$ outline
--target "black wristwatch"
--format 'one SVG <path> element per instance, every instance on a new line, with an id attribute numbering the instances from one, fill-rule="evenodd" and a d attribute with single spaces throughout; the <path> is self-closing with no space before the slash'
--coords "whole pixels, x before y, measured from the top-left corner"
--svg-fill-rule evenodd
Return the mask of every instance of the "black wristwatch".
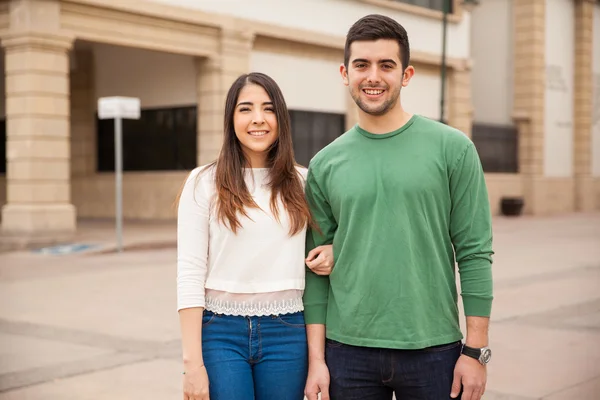
<path id="1" fill-rule="evenodd" d="M 486 365 L 490 362 L 492 353 L 490 348 L 486 347 L 480 348 L 474 348 L 463 345 L 462 354 L 475 359 L 479 361 L 482 365 Z"/>

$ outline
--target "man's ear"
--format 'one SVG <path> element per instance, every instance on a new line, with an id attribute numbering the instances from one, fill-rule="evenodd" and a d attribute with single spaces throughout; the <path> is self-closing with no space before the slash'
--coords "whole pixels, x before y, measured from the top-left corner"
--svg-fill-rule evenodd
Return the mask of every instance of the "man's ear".
<path id="1" fill-rule="evenodd" d="M 340 73 L 342 77 L 343 84 L 346 86 L 349 86 L 348 73 L 348 71 L 345 65 L 342 63 L 340 66 Z"/>
<path id="2" fill-rule="evenodd" d="M 405 70 L 403 75 L 402 86 L 404 87 L 408 86 L 409 83 L 411 79 L 414 75 L 415 74 L 415 70 L 413 66 L 409 65 Z"/>

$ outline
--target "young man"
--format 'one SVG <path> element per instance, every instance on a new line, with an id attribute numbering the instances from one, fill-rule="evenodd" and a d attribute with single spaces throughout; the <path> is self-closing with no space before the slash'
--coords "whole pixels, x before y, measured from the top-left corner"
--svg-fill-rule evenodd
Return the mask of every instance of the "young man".
<path id="1" fill-rule="evenodd" d="M 488 326 L 492 300 L 492 235 L 491 218 L 484 176 L 476 150 L 469 138 L 452 127 L 404 111 L 400 99 L 401 88 L 408 85 L 415 71 L 409 64 L 409 44 L 405 28 L 386 16 L 369 15 L 356 22 L 347 35 L 344 64 L 340 68 L 342 78 L 359 108 L 359 123 L 318 153 L 310 162 L 306 191 L 311 210 L 319 227 L 308 234 L 308 250 L 326 244 L 333 244 L 335 266 L 329 276 L 307 272 L 304 302 L 309 348 L 309 375 L 305 392 L 309 400 L 316 400 L 320 391 L 323 400 L 377 399 L 408 399 L 441 400 L 462 396 L 462 400 L 479 400 L 485 390 L 486 366 L 491 354 L 488 348 Z M 467 329 L 465 344 L 459 325 L 454 260 L 458 263 Z"/>

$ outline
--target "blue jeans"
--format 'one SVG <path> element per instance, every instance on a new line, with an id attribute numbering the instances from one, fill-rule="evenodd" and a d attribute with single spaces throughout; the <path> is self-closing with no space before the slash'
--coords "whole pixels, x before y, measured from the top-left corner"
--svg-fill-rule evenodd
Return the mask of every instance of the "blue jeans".
<path id="1" fill-rule="evenodd" d="M 249 317 L 218 315 L 206 310 L 203 317 L 202 338 L 203 356 L 208 375 L 210 396 L 210 400 L 302 400 L 308 370 L 307 351 L 307 342 L 303 312 L 275 316 Z"/>
<path id="2" fill-rule="evenodd" d="M 383 349 L 352 346 L 328 339 L 326 343 L 326 360 L 330 374 L 330 395 L 332 400 L 391 400 L 394 392 L 397 400 L 443 400 L 450 399 L 454 368 L 461 351 L 461 341 L 420 350 L 405 350 Z"/>

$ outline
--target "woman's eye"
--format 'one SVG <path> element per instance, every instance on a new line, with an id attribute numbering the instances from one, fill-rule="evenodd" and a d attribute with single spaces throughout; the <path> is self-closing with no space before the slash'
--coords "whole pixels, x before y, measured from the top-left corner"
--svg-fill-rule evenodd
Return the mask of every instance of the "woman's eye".
<path id="1" fill-rule="evenodd" d="M 251 110 L 247 107 L 243 107 L 238 110 L 241 112 L 249 111 Z"/>
<path id="2" fill-rule="evenodd" d="M 265 111 L 274 112 L 274 108 L 265 108 Z"/>

